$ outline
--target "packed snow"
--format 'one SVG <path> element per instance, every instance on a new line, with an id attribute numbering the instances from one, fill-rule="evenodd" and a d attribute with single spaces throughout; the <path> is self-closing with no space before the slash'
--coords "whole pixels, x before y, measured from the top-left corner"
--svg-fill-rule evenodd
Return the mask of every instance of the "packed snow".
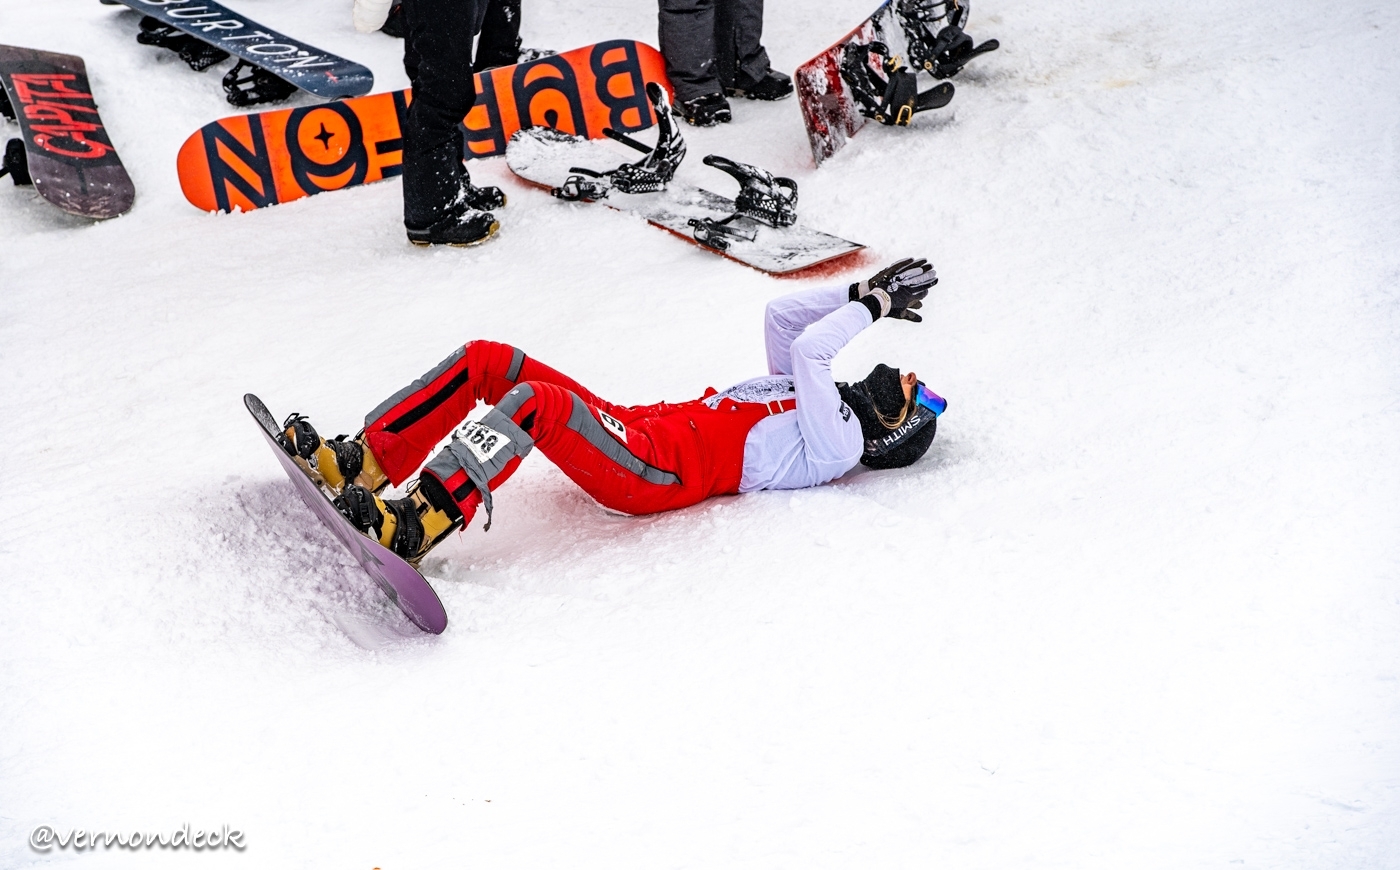
<path id="1" fill-rule="evenodd" d="M 864 261 L 816 280 L 849 282 L 902 255 L 929 256 L 942 275 L 921 325 L 878 322 L 837 358 L 837 376 L 858 379 L 880 360 L 916 372 L 951 403 L 929 456 L 905 471 L 858 473 L 820 489 L 727 497 L 667 515 L 631 519 L 604 513 L 537 454 L 498 496 L 491 532 L 478 519 L 423 564 L 452 621 L 440 638 L 417 633 L 373 587 L 296 497 L 239 400 L 254 391 L 279 415 L 298 409 L 329 433 L 356 430 L 365 411 L 470 338 L 510 341 L 620 403 L 683 399 L 763 372 L 763 304 L 804 284 L 745 269 L 618 212 L 562 203 L 513 179 L 499 158 L 472 163 L 473 179 L 508 189 L 499 239 L 473 250 L 411 248 L 403 236 L 397 180 L 245 214 L 206 215 L 185 203 L 174 172 L 177 147 L 203 123 L 229 114 L 215 69 L 196 75 L 171 53 L 136 44 L 137 14 L 89 0 L 0 1 L 0 42 L 83 55 L 105 120 L 138 191 L 131 214 L 94 225 L 0 180 L 0 466 L 11 502 L 0 530 L 0 865 L 109 867 L 564 868 L 1384 868 L 1400 864 L 1400 5 L 1223 0 L 1198 8 L 1149 0 L 977 0 L 969 31 L 1003 45 L 959 76 L 954 103 L 902 130 L 869 125 L 834 159 L 814 169 L 796 103 L 736 103 L 732 125 L 685 132 L 692 156 L 681 177 L 706 187 L 731 183 L 698 157 L 717 152 L 797 179 L 803 221 L 870 246 Z M 349 0 L 229 0 L 256 20 L 372 67 L 380 90 L 406 86 L 397 40 L 353 31 Z M 563 49 L 619 36 L 656 41 L 650 0 L 525 0 L 525 44 Z M 867 16 L 874 0 L 768 0 L 765 39 L 776 67 L 790 72 Z M 182 827 L 242 830 L 244 850 L 32 849 L 34 829 L 169 832 Z"/>

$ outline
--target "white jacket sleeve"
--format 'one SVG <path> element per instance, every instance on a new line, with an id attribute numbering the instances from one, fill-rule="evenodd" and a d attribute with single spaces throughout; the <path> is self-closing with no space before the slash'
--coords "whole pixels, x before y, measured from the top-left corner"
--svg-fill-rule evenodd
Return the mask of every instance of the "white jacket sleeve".
<path id="1" fill-rule="evenodd" d="M 838 287 L 800 292 L 776 299 L 768 307 L 767 347 L 771 374 L 790 374 L 794 380 L 797 404 L 796 414 L 808 457 L 815 463 L 850 463 L 859 457 L 863 444 L 859 423 L 841 399 L 831 373 L 832 360 L 845 345 L 872 322 L 868 309 L 860 303 L 848 302 L 848 288 Z"/>
<path id="2" fill-rule="evenodd" d="M 767 352 L 769 375 L 793 375 L 791 346 L 807 327 L 848 303 L 848 286 L 809 289 L 789 294 L 770 301 L 765 312 L 765 343 Z"/>

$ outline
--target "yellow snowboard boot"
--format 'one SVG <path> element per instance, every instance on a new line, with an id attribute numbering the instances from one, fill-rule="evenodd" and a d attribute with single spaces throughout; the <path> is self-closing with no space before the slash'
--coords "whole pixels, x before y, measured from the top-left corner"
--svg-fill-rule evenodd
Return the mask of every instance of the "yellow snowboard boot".
<path id="1" fill-rule="evenodd" d="M 335 507 L 359 530 L 415 566 L 439 542 L 461 525 L 462 515 L 454 504 L 444 505 L 445 509 L 435 506 L 429 499 L 419 481 L 414 481 L 403 499 L 383 499 L 367 488 L 353 483 L 346 485 L 341 495 L 334 500 Z"/>
<path id="2" fill-rule="evenodd" d="M 299 414 L 291 414 L 284 424 L 282 446 L 303 463 L 305 468 L 323 483 L 333 497 L 340 494 L 348 482 L 353 482 L 373 492 L 379 492 L 387 486 L 388 479 L 363 439 L 363 432 L 353 438 L 342 435 L 328 441 L 320 436 L 305 417 Z"/>

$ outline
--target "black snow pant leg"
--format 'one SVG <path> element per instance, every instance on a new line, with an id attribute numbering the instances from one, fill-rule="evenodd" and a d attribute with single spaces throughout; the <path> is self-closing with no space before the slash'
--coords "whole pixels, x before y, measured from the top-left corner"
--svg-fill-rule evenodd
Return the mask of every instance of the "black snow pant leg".
<path id="1" fill-rule="evenodd" d="M 732 23 L 732 69 L 744 73 L 750 80 L 757 82 L 765 76 L 771 65 L 768 55 L 761 41 L 763 25 L 764 0 L 717 0 L 726 6 L 726 16 Z M 717 40 L 724 38 L 723 34 L 719 34 Z"/>
<path id="2" fill-rule="evenodd" d="M 659 38 L 660 48 L 666 63 L 667 73 L 674 87 L 676 99 L 683 102 L 708 94 L 719 93 L 722 88 L 716 74 L 715 20 L 715 0 L 659 0 Z"/>
<path id="3" fill-rule="evenodd" d="M 476 51 L 474 68 L 478 72 L 496 67 L 513 65 L 518 63 L 521 45 L 520 31 L 521 21 L 521 0 L 486 0 L 486 11 Z"/>
<path id="4" fill-rule="evenodd" d="M 763 0 L 659 0 L 659 42 L 678 100 L 685 101 L 710 93 L 719 93 L 723 87 L 733 85 L 736 72 L 741 71 L 754 81 L 761 80 L 770 67 L 769 58 L 761 42 L 763 21 Z"/>
<path id="5" fill-rule="evenodd" d="M 412 85 L 412 99 L 404 126 L 403 173 L 404 221 L 407 228 L 423 229 L 451 214 L 468 175 L 463 164 L 463 140 L 460 123 L 475 102 L 472 50 L 474 36 L 480 31 L 485 12 L 485 0 L 404 0 L 405 34 L 404 66 Z"/>

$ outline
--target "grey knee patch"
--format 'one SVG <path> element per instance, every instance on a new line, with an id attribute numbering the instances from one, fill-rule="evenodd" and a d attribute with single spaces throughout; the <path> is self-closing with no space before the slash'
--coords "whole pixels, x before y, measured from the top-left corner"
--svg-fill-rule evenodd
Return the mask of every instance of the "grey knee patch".
<path id="1" fill-rule="evenodd" d="M 490 412 L 480 421 L 469 421 L 454 432 L 449 442 L 424 468 L 444 483 L 459 470 L 463 471 L 480 494 L 487 517 L 484 530 L 490 529 L 493 504 L 490 483 L 503 472 L 507 464 L 514 458 L 524 458 L 532 449 L 535 441 L 498 406 Z"/>
<path id="2" fill-rule="evenodd" d="M 514 382 L 518 379 L 525 357 L 524 352 L 518 348 L 513 348 L 512 358 L 506 376 L 507 380 Z"/>

